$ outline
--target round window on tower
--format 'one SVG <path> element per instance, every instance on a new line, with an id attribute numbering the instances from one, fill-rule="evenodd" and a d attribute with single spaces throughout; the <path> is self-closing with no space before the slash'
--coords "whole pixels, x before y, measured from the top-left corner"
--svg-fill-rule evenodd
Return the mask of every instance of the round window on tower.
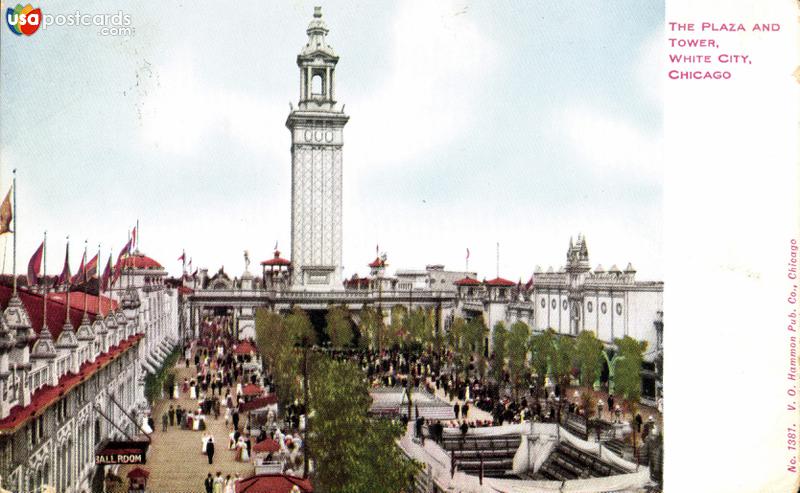
<path id="1" fill-rule="evenodd" d="M 562 308 L 563 310 L 567 310 L 567 302 L 566 300 L 562 300 Z"/>
<path id="2" fill-rule="evenodd" d="M 615 308 L 617 315 L 622 315 L 622 305 L 621 303 L 617 303 Z"/>
<path id="3" fill-rule="evenodd" d="M 545 308 L 546 306 L 546 302 L 544 298 L 542 298 L 540 302 L 542 308 Z"/>
<path id="4" fill-rule="evenodd" d="M 601 312 L 604 314 L 608 313 L 607 312 L 607 304 L 604 302 L 602 302 L 600 306 Z"/>
<path id="5" fill-rule="evenodd" d="M 590 300 L 586 305 L 587 310 L 590 314 L 593 310 L 593 304 Z"/>
<path id="6" fill-rule="evenodd" d="M 557 306 L 557 303 L 555 299 L 552 299 L 551 302 L 551 308 L 555 310 Z"/>

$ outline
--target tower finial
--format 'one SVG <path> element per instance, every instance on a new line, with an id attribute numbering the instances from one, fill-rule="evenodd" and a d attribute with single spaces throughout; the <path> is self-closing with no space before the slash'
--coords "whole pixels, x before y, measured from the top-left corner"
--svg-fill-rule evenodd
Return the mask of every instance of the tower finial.
<path id="1" fill-rule="evenodd" d="M 314 8 L 314 12 L 313 16 L 316 18 L 321 18 L 322 16 L 322 10 L 321 12 L 322 7 L 320 6 L 315 6 Z"/>

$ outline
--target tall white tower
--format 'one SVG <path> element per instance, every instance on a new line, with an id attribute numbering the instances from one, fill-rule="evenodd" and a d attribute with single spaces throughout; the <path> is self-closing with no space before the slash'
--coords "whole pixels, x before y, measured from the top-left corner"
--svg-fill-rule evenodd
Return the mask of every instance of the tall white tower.
<path id="1" fill-rule="evenodd" d="M 296 58 L 300 71 L 300 95 L 298 108 L 291 111 L 286 122 L 292 137 L 292 221 L 291 238 L 292 284 L 294 288 L 326 290 L 342 288 L 342 159 L 343 129 L 349 118 L 335 103 L 335 68 L 339 58 L 326 41 L 328 30 L 322 18 L 321 7 L 315 7 L 314 15 L 307 29 L 308 41 Z"/>

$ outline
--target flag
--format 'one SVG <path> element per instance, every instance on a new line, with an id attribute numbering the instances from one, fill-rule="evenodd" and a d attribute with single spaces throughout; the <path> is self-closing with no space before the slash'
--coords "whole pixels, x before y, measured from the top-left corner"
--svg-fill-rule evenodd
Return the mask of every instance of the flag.
<path id="1" fill-rule="evenodd" d="M 9 189 L 8 193 L 0 206 L 0 234 L 11 232 L 12 212 L 12 208 L 11 199 L 12 189 Z"/>
<path id="2" fill-rule="evenodd" d="M 29 262 L 28 267 L 28 275 L 27 273 L 28 285 L 30 286 L 38 284 L 39 280 L 39 275 L 41 268 L 44 247 L 44 243 L 43 241 L 34 253 Z"/>
<path id="3" fill-rule="evenodd" d="M 117 259 L 117 264 L 119 264 L 121 259 L 130 254 L 130 250 L 132 245 L 132 238 L 128 240 L 128 241 L 123 247 L 119 253 Z"/>
<path id="4" fill-rule="evenodd" d="M 533 284 L 533 275 L 532 275 L 528 282 L 525 284 L 525 288 L 526 290 L 530 290 L 532 288 Z"/>
<path id="5" fill-rule="evenodd" d="M 86 254 L 84 253 L 78 270 L 76 274 L 71 278 L 70 283 L 74 285 L 85 283 L 87 281 L 85 269 Z"/>
<path id="6" fill-rule="evenodd" d="M 469 259 L 470 255 L 470 251 L 468 247 L 466 250 L 466 259 Z"/>
<path id="7" fill-rule="evenodd" d="M 64 264 L 62 272 L 59 276 L 58 281 L 58 285 L 62 285 L 67 284 L 71 281 L 71 273 L 69 263 L 69 243 L 67 243 Z"/>
<path id="8" fill-rule="evenodd" d="M 195 279 L 198 272 L 198 269 L 194 269 L 196 270 L 192 273 L 192 278 Z"/>
<path id="9" fill-rule="evenodd" d="M 276 241 L 275 245 L 273 250 L 276 251 L 278 250 L 278 241 Z"/>
<path id="10" fill-rule="evenodd" d="M 109 286 L 109 282 L 112 272 L 111 255 L 110 253 L 108 259 L 107 264 L 102 274 L 101 279 L 100 286 L 101 284 L 100 291 L 107 291 Z"/>
<path id="11" fill-rule="evenodd" d="M 98 270 L 98 256 L 97 254 L 86 264 L 84 274 L 84 279 L 87 281 L 97 276 Z"/>
<path id="12" fill-rule="evenodd" d="M 179 256 L 177 260 L 184 262 L 185 262 L 185 251 L 184 251 L 181 256 Z"/>
<path id="13" fill-rule="evenodd" d="M 137 233 L 137 229 L 135 225 L 131 233 L 131 246 L 136 245 L 137 238 L 136 237 Z"/>
<path id="14" fill-rule="evenodd" d="M 376 256 L 380 255 L 379 254 L 379 246 L 380 245 L 376 244 Z"/>

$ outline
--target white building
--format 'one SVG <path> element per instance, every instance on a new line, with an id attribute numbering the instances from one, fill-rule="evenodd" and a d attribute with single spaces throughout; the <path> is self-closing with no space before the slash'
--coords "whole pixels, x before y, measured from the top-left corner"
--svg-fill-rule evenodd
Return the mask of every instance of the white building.
<path id="1" fill-rule="evenodd" d="M 90 491 L 102 484 L 102 466 L 95 466 L 95 456 L 108 440 L 128 440 L 142 436 L 141 423 L 148 406 L 144 394 L 144 374 L 158 368 L 177 339 L 175 293 L 162 285 L 164 271 L 158 263 L 138 253 L 122 261 L 122 275 L 115 284 L 110 298 L 71 292 L 68 305 L 66 292 L 50 293 L 47 298 L 47 314 L 44 318 L 44 296 L 21 287 L 15 296 L 11 287 L 0 284 L 0 305 L 4 310 L 0 323 L 0 474 L 3 488 L 21 492 L 35 492 L 47 484 L 60 493 Z"/>

